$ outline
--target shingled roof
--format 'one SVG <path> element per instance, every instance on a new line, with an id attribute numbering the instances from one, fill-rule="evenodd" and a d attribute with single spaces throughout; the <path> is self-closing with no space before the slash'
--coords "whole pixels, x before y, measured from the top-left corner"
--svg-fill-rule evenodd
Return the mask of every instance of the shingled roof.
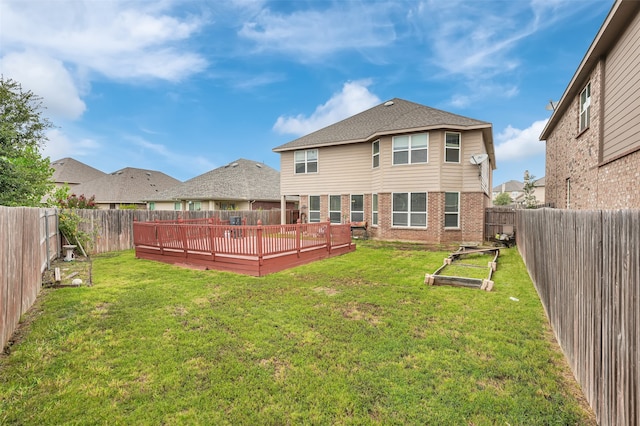
<path id="1" fill-rule="evenodd" d="M 128 167 L 74 187 L 73 192 L 79 195 L 83 194 L 88 197 L 94 194 L 96 203 L 121 203 L 125 204 L 140 203 L 153 197 L 158 193 L 180 184 L 180 181 L 159 171 L 149 170 Z"/>
<path id="2" fill-rule="evenodd" d="M 68 157 L 54 161 L 50 164 L 54 171 L 52 178 L 55 183 L 67 183 L 71 185 L 75 185 L 87 182 L 104 176 L 107 174 L 72 158 Z"/>
<path id="3" fill-rule="evenodd" d="M 272 150 L 278 152 L 287 151 L 296 149 L 363 142 L 371 140 L 380 136 L 411 131 L 417 131 L 441 128 L 465 130 L 478 129 L 488 129 L 486 138 L 491 148 L 490 153 L 493 157 L 491 123 L 481 121 L 447 112 L 397 98 L 394 98 L 377 106 L 290 142 L 277 147 Z"/>
<path id="4" fill-rule="evenodd" d="M 275 201 L 280 200 L 280 176 L 279 172 L 263 163 L 241 158 L 228 164 L 193 178 L 169 190 L 159 193 L 152 198 L 146 199 L 150 201 L 189 200 L 246 200 Z"/>

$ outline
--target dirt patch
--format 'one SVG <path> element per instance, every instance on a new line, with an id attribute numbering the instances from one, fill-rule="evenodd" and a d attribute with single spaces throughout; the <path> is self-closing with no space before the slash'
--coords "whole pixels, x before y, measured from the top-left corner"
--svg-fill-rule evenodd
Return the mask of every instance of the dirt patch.
<path id="1" fill-rule="evenodd" d="M 335 289 L 331 288 L 323 287 L 317 287 L 313 289 L 314 292 L 319 293 L 321 292 L 326 294 L 328 296 L 334 296 L 340 293 L 339 292 L 339 291 Z"/>
<path id="2" fill-rule="evenodd" d="M 75 257 L 74 260 L 67 262 L 62 259 L 57 259 L 51 262 L 50 268 L 43 273 L 42 280 L 43 287 L 50 288 L 86 285 L 92 285 L 92 260 L 87 257 Z M 56 278 L 56 269 L 59 270 L 59 282 Z M 76 280 L 80 279 L 80 285 Z"/>

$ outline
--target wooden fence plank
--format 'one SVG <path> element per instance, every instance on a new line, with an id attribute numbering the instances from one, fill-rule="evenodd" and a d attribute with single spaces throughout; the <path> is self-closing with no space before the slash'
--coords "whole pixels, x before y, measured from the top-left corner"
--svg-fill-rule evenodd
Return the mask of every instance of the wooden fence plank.
<path id="1" fill-rule="evenodd" d="M 638 386 L 640 379 L 640 224 L 640 210 L 575 211 L 543 209 L 539 210 L 517 210 L 515 222 L 518 228 L 517 245 L 537 290 L 556 337 L 589 403 L 594 410 L 598 423 L 603 425 L 640 424 L 640 398 Z"/>

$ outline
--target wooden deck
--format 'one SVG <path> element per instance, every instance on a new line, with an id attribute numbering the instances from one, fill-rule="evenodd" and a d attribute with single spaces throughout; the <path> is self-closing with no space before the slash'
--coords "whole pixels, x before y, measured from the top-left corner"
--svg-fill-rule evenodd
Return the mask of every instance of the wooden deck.
<path id="1" fill-rule="evenodd" d="M 212 269 L 261 276 L 304 264 L 354 251 L 356 246 L 352 244 L 350 224 L 311 223 L 303 224 L 256 226 L 235 226 L 203 221 L 191 222 L 170 221 L 166 222 L 135 222 L 133 226 L 136 257 L 201 269 Z"/>

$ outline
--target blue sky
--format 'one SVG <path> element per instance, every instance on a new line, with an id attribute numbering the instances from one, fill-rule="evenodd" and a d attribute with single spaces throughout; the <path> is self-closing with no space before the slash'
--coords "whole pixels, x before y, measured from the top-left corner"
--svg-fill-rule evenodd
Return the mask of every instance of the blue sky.
<path id="1" fill-rule="evenodd" d="M 135 1 L 105 0 L 0 0 L 0 73 L 44 98 L 45 114 L 57 127 L 51 130 L 43 153 L 53 160 L 69 156 L 108 173 L 127 166 L 158 170 L 184 181 L 239 158 L 261 161 L 279 170 L 279 158 L 272 148 L 395 97 L 492 123 L 498 168 L 494 173 L 494 185 L 511 179 L 522 180 L 525 168 L 538 177 L 544 176 L 544 143 L 537 140 L 551 112 L 544 109 L 551 99 L 559 99 L 609 11 L 613 0 L 504 0 L 282 1 L 241 0 L 223 1 L 175 0 Z"/>

